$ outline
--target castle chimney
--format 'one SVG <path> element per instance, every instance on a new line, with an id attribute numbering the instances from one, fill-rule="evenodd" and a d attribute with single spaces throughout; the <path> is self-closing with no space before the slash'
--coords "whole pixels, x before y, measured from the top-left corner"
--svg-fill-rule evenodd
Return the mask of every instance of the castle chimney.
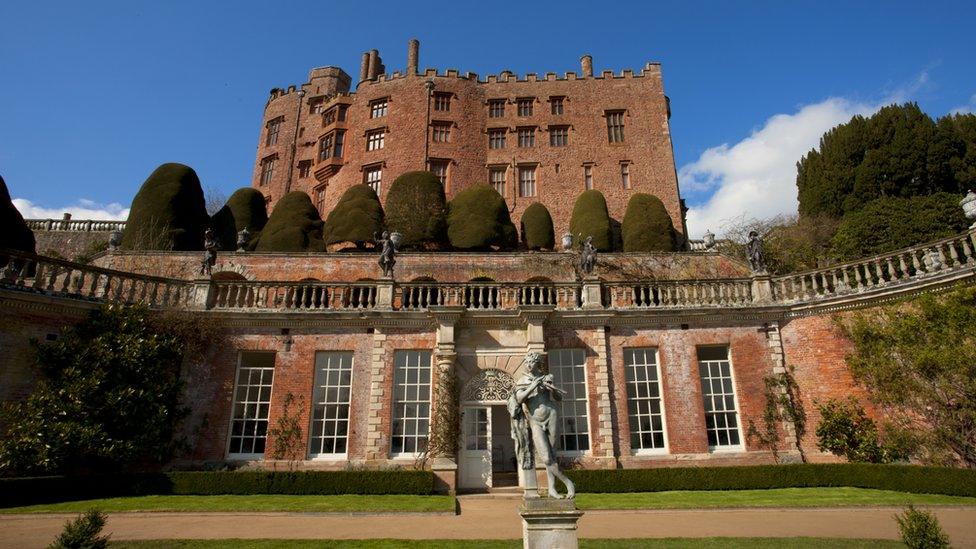
<path id="1" fill-rule="evenodd" d="M 408 75 L 413 75 L 417 74 L 419 66 L 419 50 L 420 44 L 417 39 L 411 39 L 408 43 L 407 72 Z"/>
<path id="2" fill-rule="evenodd" d="M 379 73 L 380 61 L 378 51 L 379 50 L 373 49 L 369 52 L 368 75 L 368 79 L 372 80 L 376 79 Z"/>
<path id="3" fill-rule="evenodd" d="M 583 77 L 592 77 L 593 75 L 592 56 L 588 54 L 581 56 L 581 65 L 582 73 Z"/>
<path id="4" fill-rule="evenodd" d="M 369 72 L 370 52 L 364 52 L 362 56 L 360 71 L 359 76 L 359 82 L 362 82 L 368 79 Z"/>

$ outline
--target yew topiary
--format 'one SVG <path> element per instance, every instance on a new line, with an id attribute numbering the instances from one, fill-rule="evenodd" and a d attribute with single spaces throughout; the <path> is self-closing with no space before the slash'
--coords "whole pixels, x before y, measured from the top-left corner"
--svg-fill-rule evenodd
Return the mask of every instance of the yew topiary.
<path id="1" fill-rule="evenodd" d="M 328 215 L 323 232 L 325 244 L 329 245 L 344 242 L 353 242 L 360 248 L 364 243 L 373 239 L 376 233 L 383 229 L 384 215 L 377 194 L 370 186 L 363 184 L 356 184 L 345 191 L 336 205 Z"/>
<path id="2" fill-rule="evenodd" d="M 489 185 L 476 185 L 463 190 L 448 204 L 448 235 L 450 243 L 453 247 L 464 250 L 511 249 L 518 245 L 517 229 L 512 222 L 504 199 Z"/>
<path id="3" fill-rule="evenodd" d="M 283 196 L 276 204 L 263 230 L 255 248 L 258 252 L 299 252 L 324 251 L 324 244 L 321 237 L 322 222 L 308 195 L 301 191 L 293 191 Z"/>
<path id="4" fill-rule="evenodd" d="M 36 244 L 34 235 L 21 214 L 13 204 L 4 180 L 0 176 L 0 249 L 10 249 L 34 253 L 36 248 Z"/>
<path id="5" fill-rule="evenodd" d="M 613 241 L 608 210 L 605 198 L 599 190 L 586 190 L 578 197 L 574 205 L 570 223 L 570 231 L 575 237 L 577 246 L 589 236 L 593 237 L 592 243 L 597 250 L 609 252 L 613 250 Z"/>
<path id="6" fill-rule="evenodd" d="M 662 201 L 658 198 L 652 195 L 644 193 L 636 193 L 629 200 L 622 226 L 623 250 L 627 252 L 665 252 L 676 251 L 676 233 L 670 216 Z"/>
<path id="7" fill-rule="evenodd" d="M 537 202 L 530 205 L 523 214 L 521 220 L 521 231 L 522 239 L 527 248 L 534 250 L 543 249 L 552 249 L 555 244 L 553 222 L 550 213 L 542 203 Z"/>
<path id="8" fill-rule="evenodd" d="M 268 220 L 264 195 L 254 188 L 247 187 L 239 189 L 233 193 L 222 208 L 215 213 L 211 219 L 211 226 L 220 242 L 221 250 L 231 251 L 237 249 L 237 233 L 246 228 L 251 236 L 248 248 L 253 248 Z"/>
<path id="9" fill-rule="evenodd" d="M 183 164 L 169 163 L 160 166 L 149 176 L 133 199 L 122 242 L 122 248 L 133 250 L 200 250 L 203 246 L 203 235 L 209 223 L 209 217 L 206 211 L 204 195 L 197 175 L 193 169 Z"/>
<path id="10" fill-rule="evenodd" d="M 396 231 L 402 234 L 401 248 L 415 248 L 426 249 L 443 247 L 447 243 L 446 200 L 443 185 L 434 173 L 423 171 L 414 171 L 404 173 L 395 179 L 388 193 L 385 208 L 385 217 L 387 226 L 390 231 Z"/>

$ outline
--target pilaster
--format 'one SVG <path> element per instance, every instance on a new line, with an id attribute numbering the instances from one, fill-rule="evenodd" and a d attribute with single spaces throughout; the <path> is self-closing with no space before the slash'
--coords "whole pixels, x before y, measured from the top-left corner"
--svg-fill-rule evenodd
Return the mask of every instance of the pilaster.
<path id="1" fill-rule="evenodd" d="M 598 326 L 596 330 L 596 338 L 595 347 L 597 355 L 594 361 L 594 386 L 597 411 L 596 437 L 600 444 L 602 455 L 594 455 L 598 459 L 613 459 L 618 453 L 614 445 L 611 396 L 610 391 L 610 377 L 607 330 L 607 326 Z"/>
<path id="2" fill-rule="evenodd" d="M 389 426 L 390 395 L 386 394 L 385 344 L 387 337 L 380 328 L 375 328 L 373 335 L 373 344 L 371 352 L 370 373 L 370 394 L 368 404 L 368 413 L 366 439 L 366 460 L 379 460 L 388 458 L 383 444 L 388 440 L 384 432 Z"/>

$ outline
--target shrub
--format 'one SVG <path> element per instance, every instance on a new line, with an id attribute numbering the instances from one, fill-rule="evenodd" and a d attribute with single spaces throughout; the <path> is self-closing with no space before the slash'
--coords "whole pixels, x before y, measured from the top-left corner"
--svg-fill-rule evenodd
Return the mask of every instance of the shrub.
<path id="1" fill-rule="evenodd" d="M 443 185 L 434 173 L 423 171 L 413 171 L 402 174 L 394 180 L 387 195 L 385 211 L 387 228 L 391 231 L 396 231 L 402 234 L 401 248 L 427 249 L 444 247 L 447 243 L 446 200 Z"/>
<path id="2" fill-rule="evenodd" d="M 106 515 L 95 509 L 91 509 L 85 513 L 66 523 L 62 532 L 48 549 L 103 549 L 108 547 L 109 536 L 99 536 L 106 523 Z"/>
<path id="3" fill-rule="evenodd" d="M 254 188 L 247 187 L 236 190 L 222 207 L 211 217 L 211 225 L 220 243 L 221 250 L 232 251 L 237 249 L 237 233 L 246 228 L 251 236 L 247 249 L 252 250 L 268 220 L 264 195 Z"/>
<path id="4" fill-rule="evenodd" d="M 627 252 L 668 252 L 675 251 L 677 247 L 676 233 L 670 216 L 662 201 L 658 198 L 652 195 L 644 193 L 636 193 L 629 200 L 622 226 L 623 250 Z"/>
<path id="5" fill-rule="evenodd" d="M 324 244 L 322 240 L 322 222 L 308 195 L 301 191 L 293 191 L 283 196 L 276 204 L 258 240 L 255 250 L 261 252 L 297 252 L 324 251 Z"/>
<path id="6" fill-rule="evenodd" d="M 356 184 L 345 191 L 336 205 L 329 214 L 325 223 L 323 233 L 325 244 L 329 245 L 344 242 L 352 242 L 361 248 L 365 242 L 374 240 L 376 232 L 382 231 L 384 220 L 384 214 L 378 198 L 374 190 L 366 184 Z"/>
<path id="7" fill-rule="evenodd" d="M 575 202 L 570 221 L 570 232 L 575 235 L 575 242 L 578 247 L 589 236 L 593 237 L 592 244 L 600 251 L 613 251 L 611 225 L 605 197 L 598 190 L 587 190 L 580 195 Z"/>
<path id="8" fill-rule="evenodd" d="M 536 202 L 528 207 L 523 214 L 521 220 L 521 232 L 523 241 L 527 248 L 534 250 L 543 249 L 552 249 L 555 244 L 555 240 L 553 222 L 550 213 L 543 204 Z"/>
<path id="9" fill-rule="evenodd" d="M 873 420 L 867 416 L 863 409 L 852 396 L 849 401 L 845 402 L 834 399 L 818 406 L 821 419 L 816 429 L 818 449 L 842 456 L 852 462 L 887 463 L 898 457 L 894 452 L 879 443 L 879 432 Z"/>
<path id="10" fill-rule="evenodd" d="M 511 249 L 517 245 L 517 231 L 511 220 L 505 200 L 489 185 L 476 185 L 460 191 L 450 203 L 448 209 L 448 234 L 451 245 L 456 248 L 464 250 L 485 250 L 491 248 Z"/>
<path id="11" fill-rule="evenodd" d="M 209 221 L 205 206 L 205 200 L 198 176 L 192 168 L 179 163 L 167 163 L 156 168 L 143 184 L 133 200 L 123 236 L 122 248 L 133 250 L 201 250 L 203 245 L 203 235 Z"/>
<path id="12" fill-rule="evenodd" d="M 36 249 L 36 244 L 34 235 L 22 216 L 13 204 L 8 190 L 2 177 L 0 177 L 0 250 L 4 248 L 34 253 Z"/>
<path id="13" fill-rule="evenodd" d="M 933 513 L 916 509 L 910 504 L 903 515 L 894 515 L 899 527 L 902 540 L 906 546 L 912 549 L 948 549 L 950 546 L 948 537 L 942 529 L 937 519 Z"/>

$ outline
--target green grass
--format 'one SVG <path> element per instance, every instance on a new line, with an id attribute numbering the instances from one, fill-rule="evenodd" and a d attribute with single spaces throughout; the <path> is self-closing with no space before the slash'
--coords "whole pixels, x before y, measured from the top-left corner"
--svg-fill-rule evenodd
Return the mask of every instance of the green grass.
<path id="1" fill-rule="evenodd" d="M 743 507 L 832 507 L 865 506 L 946 505 L 976 506 L 976 498 L 930 494 L 917 494 L 893 491 L 844 487 L 822 487 L 818 488 L 793 488 L 754 490 L 703 491 L 676 491 L 629 493 L 577 493 L 577 506 L 581 509 L 677 509 Z"/>
<path id="2" fill-rule="evenodd" d="M 517 549 L 522 547 L 522 540 L 391 540 L 387 539 L 371 540 L 239 540 L 155 540 L 114 542 L 110 545 L 114 549 L 231 549 L 303 549 L 327 547 L 341 549 L 386 549 L 403 548 L 408 549 L 435 548 L 488 549 Z M 664 538 L 660 539 L 580 539 L 580 549 L 634 549 L 653 548 L 690 549 L 718 549 L 781 548 L 810 549 L 814 548 L 867 549 L 904 548 L 903 544 L 892 540 L 817 538 Z"/>
<path id="3" fill-rule="evenodd" d="M 147 511 L 156 512 L 335 512 L 454 512 L 456 500 L 450 496 L 382 495 L 224 495 L 208 496 L 158 495 L 97 499 L 35 505 L 0 509 L 0 513 L 65 513 L 82 512 L 93 507 L 105 512 Z"/>

